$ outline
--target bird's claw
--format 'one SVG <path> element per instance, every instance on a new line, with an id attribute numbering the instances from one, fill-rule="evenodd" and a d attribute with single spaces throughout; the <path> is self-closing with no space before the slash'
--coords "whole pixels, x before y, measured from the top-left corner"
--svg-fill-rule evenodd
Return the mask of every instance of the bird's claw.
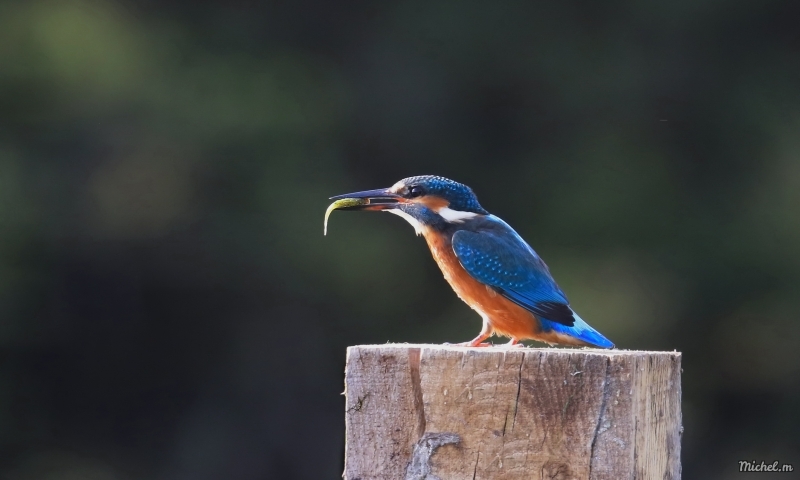
<path id="1" fill-rule="evenodd" d="M 471 342 L 465 342 L 457 344 L 458 346 L 473 347 L 492 347 L 493 345 L 492 343 L 486 342 L 475 343 Z"/>
<path id="2" fill-rule="evenodd" d="M 471 341 L 470 342 L 466 342 L 454 343 L 454 344 L 447 342 L 444 343 L 444 345 L 448 345 L 460 347 L 492 347 L 493 345 L 492 343 L 484 342 L 475 343 Z"/>

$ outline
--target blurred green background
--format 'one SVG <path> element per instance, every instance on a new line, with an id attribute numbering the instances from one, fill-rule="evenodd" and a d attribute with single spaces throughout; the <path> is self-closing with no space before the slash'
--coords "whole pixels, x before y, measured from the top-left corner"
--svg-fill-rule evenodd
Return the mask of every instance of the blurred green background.
<path id="1" fill-rule="evenodd" d="M 327 238 L 322 236 L 322 217 L 330 195 L 387 186 L 408 175 L 440 174 L 471 185 L 485 207 L 513 225 L 543 256 L 580 315 L 623 348 L 684 351 L 684 479 L 735 478 L 740 459 L 800 464 L 800 3 L 793 1 L 579 1 L 221 2 L 7 1 L 0 2 L 0 477 L 11 479 L 338 479 L 343 456 L 343 366 L 346 346 L 361 343 L 466 341 L 479 332 L 480 318 L 452 294 L 422 242 L 405 222 L 389 215 L 333 213 Z"/>

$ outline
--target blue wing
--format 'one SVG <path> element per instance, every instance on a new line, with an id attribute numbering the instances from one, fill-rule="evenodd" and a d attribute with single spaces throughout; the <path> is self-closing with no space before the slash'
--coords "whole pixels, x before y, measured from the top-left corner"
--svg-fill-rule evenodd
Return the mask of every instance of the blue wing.
<path id="1" fill-rule="evenodd" d="M 534 251 L 517 236 L 508 234 L 498 235 L 491 231 L 475 232 L 461 230 L 454 234 L 452 241 L 454 251 L 461 264 L 473 278 L 494 288 L 505 297 L 536 314 L 569 326 L 575 321 L 566 296 L 560 289 L 552 278 L 547 267 Z"/>
<path id="2" fill-rule="evenodd" d="M 477 232 L 464 230 L 457 231 L 452 238 L 452 246 L 457 258 L 468 273 L 477 280 L 492 287 L 505 297 L 536 315 L 545 330 L 555 330 L 604 348 L 614 347 L 612 343 L 593 329 L 575 314 L 569 306 L 567 297 L 554 281 L 546 265 L 527 243 L 508 225 L 494 217 L 494 228 L 482 230 Z"/>

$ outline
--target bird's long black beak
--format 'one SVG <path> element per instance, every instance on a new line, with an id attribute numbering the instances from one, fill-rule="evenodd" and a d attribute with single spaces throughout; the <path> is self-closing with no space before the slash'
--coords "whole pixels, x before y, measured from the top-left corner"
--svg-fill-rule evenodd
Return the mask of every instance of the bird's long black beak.
<path id="1" fill-rule="evenodd" d="M 404 198 L 388 190 L 390 189 L 377 189 L 371 190 L 356 192 L 330 197 L 330 200 L 357 199 L 365 201 L 365 203 L 356 205 L 344 206 L 337 208 L 343 210 L 384 210 L 394 208 L 394 206 L 402 201 Z"/>

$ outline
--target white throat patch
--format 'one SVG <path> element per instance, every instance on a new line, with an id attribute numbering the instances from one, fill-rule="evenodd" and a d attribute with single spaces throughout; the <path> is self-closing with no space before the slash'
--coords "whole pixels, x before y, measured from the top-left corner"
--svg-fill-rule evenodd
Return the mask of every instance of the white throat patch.
<path id="1" fill-rule="evenodd" d="M 449 207 L 444 207 L 439 209 L 437 213 L 445 220 L 450 223 L 462 223 L 466 220 L 473 218 L 479 214 L 472 212 L 467 212 L 450 209 Z"/>
<path id="2" fill-rule="evenodd" d="M 413 217 L 407 213 L 401 210 L 397 209 L 387 209 L 383 211 L 385 211 L 394 214 L 403 218 L 407 221 L 413 226 L 415 230 L 417 235 L 422 235 L 424 226 L 417 220 Z"/>

